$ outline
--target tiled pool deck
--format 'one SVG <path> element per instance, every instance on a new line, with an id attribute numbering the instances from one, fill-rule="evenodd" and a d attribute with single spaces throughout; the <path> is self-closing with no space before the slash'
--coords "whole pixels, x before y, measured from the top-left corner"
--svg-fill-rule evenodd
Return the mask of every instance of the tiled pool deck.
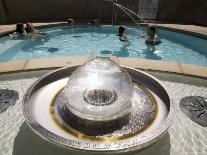
<path id="1" fill-rule="evenodd" d="M 184 64 L 177 63 L 164 61 L 148 60 L 139 59 L 125 58 L 115 57 L 111 57 L 111 59 L 112 59 L 121 65 L 125 66 L 129 66 L 133 68 L 138 68 L 136 69 L 155 71 L 168 72 L 176 74 L 184 74 L 189 76 L 193 76 L 202 78 L 207 79 L 207 68 L 199 66 Z M 48 69 L 52 69 L 69 66 L 79 65 L 85 62 L 89 59 L 91 59 L 91 57 L 58 57 L 56 58 L 32 59 L 30 60 L 12 61 L 10 62 L 0 63 L 0 74 L 3 74 L 9 72 L 27 71 L 31 70 Z"/>

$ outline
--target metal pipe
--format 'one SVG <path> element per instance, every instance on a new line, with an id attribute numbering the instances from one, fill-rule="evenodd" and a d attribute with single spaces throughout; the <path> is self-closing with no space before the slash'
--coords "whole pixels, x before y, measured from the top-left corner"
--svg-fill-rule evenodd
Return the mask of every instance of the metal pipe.
<path id="1" fill-rule="evenodd" d="M 114 17 L 115 19 L 114 20 L 116 26 L 117 23 L 117 9 L 115 7 L 114 13 Z M 115 3 L 119 2 L 117 1 L 119 0 L 115 0 Z"/>
<path id="2" fill-rule="evenodd" d="M 131 14 L 136 15 L 136 17 L 140 18 L 138 17 L 141 17 L 137 15 L 132 11 L 131 11 L 128 9 L 116 3 L 112 3 L 119 8 L 127 15 L 131 18 L 134 23 L 135 21 L 135 25 L 136 23 L 140 30 L 139 32 L 142 37 L 146 38 L 146 35 L 144 35 L 144 30 L 143 29 L 137 21 L 132 17 L 130 13 L 133 13 Z M 146 24 L 148 25 L 147 21 Z"/>
<path id="3" fill-rule="evenodd" d="M 128 11 L 138 18 L 142 20 L 144 23 L 148 25 L 147 21 L 145 20 L 140 16 L 131 10 L 117 3 L 113 3 L 114 5 L 120 8 L 122 8 Z"/>
<path id="4" fill-rule="evenodd" d="M 137 23 L 137 25 L 141 31 L 139 31 L 140 35 L 145 38 L 146 37 L 143 32 L 144 32 L 143 28 L 140 26 L 139 25 L 139 24 L 127 11 L 122 8 L 121 8 L 124 12 L 124 13 L 128 15 L 132 20 L 133 21 L 134 21 L 136 25 Z"/>

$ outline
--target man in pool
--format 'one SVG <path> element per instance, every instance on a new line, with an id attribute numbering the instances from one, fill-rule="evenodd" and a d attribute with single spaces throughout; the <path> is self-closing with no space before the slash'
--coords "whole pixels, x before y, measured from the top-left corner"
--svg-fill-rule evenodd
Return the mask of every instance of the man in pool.
<path id="1" fill-rule="evenodd" d="M 162 42 L 160 40 L 159 38 L 156 34 L 156 28 L 153 26 L 148 26 L 147 31 L 147 38 L 145 42 L 147 44 L 154 45 L 156 45 Z"/>
<path id="2" fill-rule="evenodd" d="M 119 35 L 118 33 L 119 39 L 120 41 L 124 41 L 124 42 L 129 40 L 127 38 L 124 34 L 125 28 L 122 26 L 120 26 L 119 29 Z"/>

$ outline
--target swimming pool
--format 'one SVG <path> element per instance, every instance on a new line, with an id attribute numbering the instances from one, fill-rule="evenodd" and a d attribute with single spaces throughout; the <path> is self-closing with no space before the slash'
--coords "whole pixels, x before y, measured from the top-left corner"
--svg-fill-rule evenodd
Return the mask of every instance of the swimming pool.
<path id="1" fill-rule="evenodd" d="M 0 62 L 10 61 L 15 60 L 21 60 L 37 58 L 43 58 L 71 56 L 89 56 L 87 55 L 106 56 L 131 57 L 136 58 L 157 60 L 172 61 L 180 63 L 193 64 L 207 67 L 207 40 L 192 36 L 180 33 L 159 29 L 157 29 L 157 33 L 161 39 L 162 43 L 158 45 L 154 46 L 147 46 L 144 39 L 138 34 L 138 30 L 134 27 L 126 27 L 126 35 L 130 43 L 122 42 L 118 39 L 117 32 L 118 27 L 106 26 L 97 27 L 89 26 L 77 26 L 71 27 L 62 26 L 58 27 L 48 28 L 41 30 L 48 33 L 48 36 L 22 37 L 4 37 L 0 38 Z"/>

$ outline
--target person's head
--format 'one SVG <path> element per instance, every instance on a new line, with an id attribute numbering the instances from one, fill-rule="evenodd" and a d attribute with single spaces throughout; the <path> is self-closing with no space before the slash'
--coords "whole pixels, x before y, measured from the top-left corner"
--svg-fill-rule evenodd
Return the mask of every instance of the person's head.
<path id="1" fill-rule="evenodd" d="M 25 29 L 27 33 L 29 33 L 34 32 L 34 28 L 32 24 L 29 22 L 26 23 L 26 28 Z"/>
<path id="2" fill-rule="evenodd" d="M 94 21 L 94 25 L 100 25 L 100 19 L 95 19 Z"/>
<path id="3" fill-rule="evenodd" d="M 72 26 L 74 23 L 74 19 L 70 18 L 67 20 L 67 24 L 70 26 Z"/>
<path id="4" fill-rule="evenodd" d="M 20 23 L 16 24 L 16 32 L 20 34 L 23 34 L 25 32 L 24 25 L 23 23 Z"/>
<path id="5" fill-rule="evenodd" d="M 148 35 L 152 38 L 154 38 L 155 37 L 156 29 L 154 26 L 149 26 L 147 32 Z"/>
<path id="6" fill-rule="evenodd" d="M 120 26 L 119 29 L 119 36 L 122 36 L 125 30 L 126 29 L 122 26 Z"/>

